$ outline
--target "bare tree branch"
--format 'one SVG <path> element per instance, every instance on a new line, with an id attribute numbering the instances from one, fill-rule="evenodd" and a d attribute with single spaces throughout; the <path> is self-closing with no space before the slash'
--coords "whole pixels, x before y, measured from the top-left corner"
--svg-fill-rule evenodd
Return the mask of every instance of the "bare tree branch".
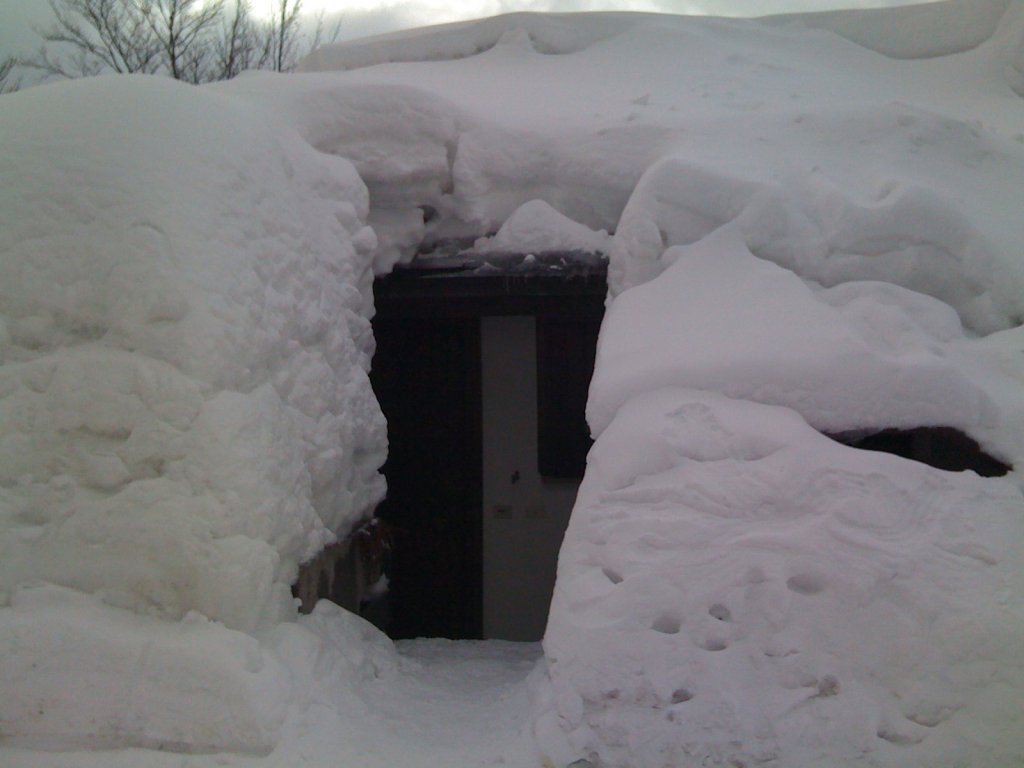
<path id="1" fill-rule="evenodd" d="M 13 78 L 13 69 L 19 62 L 16 57 L 11 56 L 0 60 L 0 94 L 8 93 L 18 90 L 20 86 L 20 78 Z"/>
<path id="2" fill-rule="evenodd" d="M 259 31 L 252 19 L 250 3 L 246 0 L 235 0 L 234 8 L 230 17 L 225 18 L 221 31 L 214 42 L 213 51 L 215 62 L 215 79 L 230 79 L 246 69 L 256 66 L 259 56 Z"/>
<path id="3" fill-rule="evenodd" d="M 309 44 L 305 48 L 306 52 L 310 52 L 314 51 L 323 45 L 335 42 L 341 34 L 343 17 L 339 15 L 335 22 L 328 29 L 325 19 L 325 11 L 322 9 L 316 14 L 315 25 L 309 40 Z"/>
<path id="4" fill-rule="evenodd" d="M 93 75 L 108 69 L 120 73 L 142 72 L 151 74 L 159 68 L 159 45 L 134 7 L 123 0 L 48 0 L 55 20 L 47 30 L 36 30 L 45 42 L 35 57 L 24 61 L 25 65 L 53 74 L 69 77 Z"/>
<path id="5" fill-rule="evenodd" d="M 321 13 L 310 36 L 303 29 L 302 0 L 276 0 L 271 17 L 264 23 L 253 18 L 250 0 L 48 0 L 54 19 L 49 29 L 37 30 L 44 42 L 34 57 L 19 63 L 38 69 L 47 74 L 72 78 L 110 71 L 118 73 L 164 73 L 176 79 L 197 83 L 233 77 L 248 68 L 265 68 L 283 71 L 291 70 L 300 56 L 326 39 L 334 40 L 340 32 L 340 22 L 327 35 Z"/>
<path id="6" fill-rule="evenodd" d="M 299 17 L 302 6 L 302 0 L 277 0 L 272 16 L 265 30 L 265 38 L 263 49 L 266 58 L 261 65 L 279 72 L 290 70 L 297 61 L 298 44 L 301 31 L 299 23 Z"/>
<path id="7" fill-rule="evenodd" d="M 204 81 L 206 62 L 211 47 L 209 37 L 219 24 L 223 12 L 224 0 L 132 0 L 132 4 L 142 16 L 154 37 L 158 40 L 162 49 L 163 62 L 172 78 L 198 83 Z"/>

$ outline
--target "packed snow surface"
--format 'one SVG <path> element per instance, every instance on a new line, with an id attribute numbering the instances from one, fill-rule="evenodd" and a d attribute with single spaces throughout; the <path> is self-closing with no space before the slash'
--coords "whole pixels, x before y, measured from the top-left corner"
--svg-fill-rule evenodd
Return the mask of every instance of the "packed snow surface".
<path id="1" fill-rule="evenodd" d="M 234 648 L 201 619 L 192 619 L 171 630 L 172 638 L 152 649 L 137 648 L 130 667 L 120 671 L 116 690 L 102 698 L 111 703 L 126 695 L 136 704 L 147 699 L 176 716 L 180 735 L 203 736 L 223 729 L 229 721 L 237 737 L 250 736 L 243 727 L 270 719 L 279 720 L 277 746 L 255 754 L 191 749 L 189 754 L 174 753 L 165 741 L 161 749 L 111 748 L 120 735 L 112 727 L 142 728 L 142 719 L 110 719 L 111 709 L 93 713 L 94 744 L 61 744 L 50 735 L 29 746 L 0 748 L 5 768 L 252 768 L 337 765 L 341 768 L 382 768 L 436 766 L 459 768 L 536 768 L 538 761 L 530 727 L 529 690 L 541 650 L 539 644 L 431 639 L 393 642 L 365 621 L 322 601 L 312 615 L 282 624 L 257 639 L 236 633 Z M 139 663 L 139 652 L 165 651 L 185 642 L 180 678 L 156 673 L 161 662 Z M 197 689 L 222 686 L 214 707 L 190 717 L 189 703 L 198 699 Z M 93 633 L 119 633 L 126 629 L 124 619 L 91 629 Z M 128 638 L 111 638 L 126 652 L 137 638 L 129 631 Z M 273 686 L 284 688 L 290 697 L 288 708 L 274 709 L 283 696 Z M 82 619 L 72 611 L 65 618 L 67 624 Z M 88 676 L 88 670 L 76 669 L 75 676 Z M 51 690 L 56 690 L 62 681 L 54 677 Z M 186 731 L 206 727 L 206 734 Z M 242 751 L 252 753 L 255 740 Z M 100 672 L 91 681 L 103 680 Z"/>
<path id="2" fill-rule="evenodd" d="M 252 74 L 200 89 L 151 78 L 101 78 L 0 96 L 0 734 L 5 765 L 524 765 L 654 768 L 699 766 L 1004 768 L 1024 764 L 1024 500 L 1020 470 L 1024 460 L 1024 6 L 1005 0 L 953 0 L 912 8 L 740 21 L 626 14 L 508 16 L 326 47 L 298 75 Z M 486 252 L 573 250 L 608 255 L 609 300 L 587 412 L 596 441 L 564 545 L 542 661 L 526 685 L 532 650 L 437 643 L 396 650 L 370 627 L 328 604 L 298 621 L 287 591 L 299 565 L 366 516 L 383 493 L 384 423 L 368 385 L 372 277 L 451 237 Z M 822 434 L 926 426 L 956 427 L 1014 470 L 1000 479 L 847 448 Z"/>

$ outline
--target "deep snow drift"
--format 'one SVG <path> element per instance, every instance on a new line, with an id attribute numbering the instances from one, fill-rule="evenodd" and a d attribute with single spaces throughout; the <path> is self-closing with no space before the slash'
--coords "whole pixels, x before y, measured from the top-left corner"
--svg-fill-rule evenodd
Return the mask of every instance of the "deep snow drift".
<path id="1" fill-rule="evenodd" d="M 1023 587 L 1020 489 L 1014 483 L 943 472 L 905 459 L 847 448 L 817 433 L 792 410 L 690 389 L 669 388 L 638 395 L 625 404 L 596 444 L 565 542 L 545 644 L 551 676 L 537 727 L 541 744 L 563 764 L 575 755 L 599 754 L 598 765 L 686 766 L 691 765 L 943 765 L 1007 766 L 1020 764 L 1022 663 L 1020 594 Z"/>
<path id="2" fill-rule="evenodd" d="M 6 97 L 0 115 L 0 361 L 0 592 L 9 608 L 0 608 L 0 718 L 11 741 L 96 745 L 136 744 L 268 750 L 289 698 L 249 632 L 295 618 L 290 589 L 300 565 L 370 512 L 383 493 L 384 423 L 366 377 L 373 345 L 368 317 L 374 233 L 365 226 L 367 191 L 349 163 L 314 151 L 271 114 L 206 91 L 155 78 L 105 78 L 38 88 Z M 205 627 L 180 630 L 212 647 L 222 642 L 221 663 L 195 664 L 197 652 L 163 623 L 196 618 Z M 133 695 L 116 695 L 126 670 L 141 667 Z M 102 596 L 102 604 L 135 612 L 119 619 L 92 596 Z M 116 622 L 132 625 L 132 632 L 111 631 Z M 112 692 L 91 702 L 93 690 Z"/>
<path id="3" fill-rule="evenodd" d="M 0 355 L 0 683 L 0 732 L 15 744 L 52 749 L 138 745 L 185 751 L 228 749 L 268 756 L 189 758 L 191 764 L 383 764 L 472 764 L 632 766 L 1010 766 L 1024 763 L 1024 500 L 1020 468 L 1024 462 L 1024 99 L 1024 7 L 1001 0 L 956 0 L 920 8 L 750 22 L 622 14 L 505 17 L 329 47 L 310 59 L 302 76 L 254 74 L 198 90 L 146 78 L 104 79 L 5 95 L 0 120 Z M 497 753 L 446 751 L 415 728 L 388 730 L 381 722 L 420 723 L 413 711 L 370 705 L 404 688 L 392 646 L 366 625 L 327 606 L 297 622 L 285 590 L 298 564 L 369 511 L 381 492 L 384 426 L 368 387 L 370 279 L 435 241 L 473 237 L 480 252 L 558 248 L 608 253 L 610 298 L 587 413 L 596 441 L 562 552 L 541 668 L 502 705 L 515 729 L 530 719 L 535 744 L 504 731 Z M 842 446 L 821 434 L 897 427 L 956 426 L 1015 471 L 987 479 Z M 16 752 L 17 765 L 114 764 L 111 755 Z M 323 733 L 337 724 L 404 744 L 392 750 Z M 939 25 L 945 32 L 931 46 L 914 32 Z"/>

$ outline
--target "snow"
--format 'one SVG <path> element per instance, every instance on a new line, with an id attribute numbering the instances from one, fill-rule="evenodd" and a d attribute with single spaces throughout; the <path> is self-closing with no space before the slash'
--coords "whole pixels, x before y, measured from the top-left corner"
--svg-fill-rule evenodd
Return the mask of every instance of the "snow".
<path id="1" fill-rule="evenodd" d="M 109 606 L 148 617 L 149 643 L 163 643 L 166 621 L 202 614 L 225 645 L 222 656 L 237 655 L 237 635 L 295 617 L 290 588 L 302 563 L 370 513 L 383 492 L 384 422 L 369 386 L 372 231 L 362 224 L 367 214 L 366 189 L 348 162 L 316 153 L 270 114 L 202 90 L 154 78 L 102 78 L 38 88 L 5 97 L 0 202 L 0 595 L 12 607 L 37 605 L 27 592 L 40 582 L 102 596 L 102 603 L 75 603 L 82 625 L 114 623 Z M 102 738 L 129 744 L 198 739 L 194 746 L 270 748 L 257 725 L 214 720 L 205 732 L 177 738 L 179 708 L 198 722 L 230 700 L 246 711 L 245 687 L 201 687 L 176 706 L 147 712 L 145 730 L 117 724 L 139 713 L 130 696 L 81 710 L 98 677 L 114 682 L 119 661 L 134 652 L 112 633 L 102 632 L 76 643 L 66 662 L 88 669 L 82 678 L 56 667 L 75 703 L 27 717 L 24 700 L 4 695 L 0 717 L 11 741 L 44 733 L 72 744 L 91 737 L 90 718 L 103 711 L 115 730 Z M 59 610 L 20 608 L 18 631 L 3 644 L 3 689 L 32 690 L 23 678 Z M 179 641 L 165 666 L 142 671 L 159 685 L 179 679 L 193 657 Z"/>
<path id="2" fill-rule="evenodd" d="M 1024 652 L 1018 640 L 1021 624 L 1022 540 L 1020 488 L 1012 482 L 944 472 L 905 459 L 847 448 L 817 433 L 794 410 L 692 389 L 654 389 L 628 401 L 597 440 L 562 549 L 545 646 L 550 673 L 536 724 L 540 745 L 559 764 L 598 753 L 601 765 L 891 765 L 1015 765 L 1022 755 L 1020 706 Z"/>
<path id="3" fill-rule="evenodd" d="M 62 587 L 38 586 L 18 591 L 7 608 L 1 608 L 0 643 L 7 651 L 0 662 L 4 683 L 24 695 L 5 698 L 4 723 L 15 744 L 50 750 L 109 749 L 131 744 L 156 750 L 269 752 L 287 711 L 279 690 L 290 683 L 286 668 L 278 659 L 262 650 L 256 638 L 238 631 L 228 630 L 194 611 L 154 636 L 152 618 L 105 606 L 98 597 Z M 92 696 L 90 706 L 83 708 L 81 697 L 92 691 L 105 691 L 103 696 Z"/>
<path id="4" fill-rule="evenodd" d="M 100 78 L 0 96 L 0 738 L 4 765 L 37 766 L 554 765 L 648 768 L 691 765 L 1004 767 L 1024 763 L 1024 575 L 1024 261 L 1020 190 L 1024 181 L 1024 7 L 1004 0 L 951 0 L 925 6 L 743 21 L 630 14 L 512 15 L 329 46 L 306 61 L 304 75 L 253 74 L 199 89 L 148 77 Z M 565 540 L 544 648 L 424 640 L 398 645 L 330 603 L 298 618 L 288 590 L 300 565 L 368 516 L 383 493 L 384 423 L 369 386 L 373 277 L 449 238 L 472 240 L 480 253 L 562 250 L 608 254 L 610 292 L 587 413 L 596 442 Z M 1004 478 L 987 478 L 842 446 L 821 433 L 932 425 L 957 427 L 1015 469 Z"/>
<path id="5" fill-rule="evenodd" d="M 388 768 L 419 765 L 532 767 L 539 764 L 530 729 L 530 691 L 541 650 L 539 644 L 490 641 L 407 640 L 394 644 L 366 622 L 327 603 L 320 603 L 311 615 L 280 625 L 257 640 L 243 636 L 234 639 L 248 655 L 248 668 L 240 667 L 222 638 L 200 623 L 171 632 L 188 641 L 188 666 L 173 671 L 185 673 L 179 684 L 174 677 L 154 677 L 147 688 L 141 664 L 122 676 L 119 691 L 132 692 L 136 683 L 148 698 L 134 697 L 149 715 L 195 699 L 195 687 L 226 685 L 220 710 L 204 710 L 198 722 L 214 726 L 231 717 L 240 726 L 259 725 L 258 715 L 275 727 L 276 747 L 269 755 L 254 751 L 251 739 L 242 750 L 205 752 L 193 748 L 183 755 L 165 741 L 160 749 L 114 749 L 98 740 L 93 749 L 69 749 L 49 735 L 32 746 L 3 746 L 4 768 L 182 768 L 330 765 Z M 280 699 L 272 684 L 291 691 L 291 705 L 283 712 L 252 699 L 241 702 L 236 694 L 242 686 L 246 695 L 264 694 Z M 146 719 L 139 717 L 118 723 L 139 729 Z M 184 727 L 195 727 L 197 719 L 183 719 Z M 138 651 L 121 639 L 125 653 Z M 162 650 L 173 647 L 173 640 L 157 646 Z M 124 629 L 116 620 L 111 626 L 107 631 Z M 248 722 L 237 719 L 249 708 Z M 70 613 L 67 620 L 86 618 Z"/>
<path id="6" fill-rule="evenodd" d="M 494 236 L 479 239 L 474 244 L 473 251 L 477 253 L 538 253 L 560 251 L 575 251 L 587 253 L 606 253 L 610 248 L 610 239 L 605 231 L 596 232 L 564 216 L 542 200 L 534 200 L 523 204 L 505 221 Z"/>
<path id="7" fill-rule="evenodd" d="M 778 16 L 768 19 L 769 23 L 796 23 L 815 29 L 827 30 L 884 55 L 902 59 L 944 56 L 969 50 L 982 44 L 993 35 L 1000 21 L 1015 0 L 957 0 L 953 2 L 932 2 L 901 8 L 897 11 L 884 8 L 867 9 L 855 14 L 843 10 Z"/>
<path id="8" fill-rule="evenodd" d="M 858 429 L 947 425 L 995 441 L 988 448 L 1013 463 L 1024 458 L 1017 435 L 997 434 L 1003 412 L 1015 413 L 1022 405 L 1019 393 L 1000 404 L 964 372 L 965 360 L 955 350 L 969 355 L 972 347 L 952 307 L 926 295 L 879 281 L 851 281 L 826 289 L 805 282 L 794 273 L 752 255 L 740 238 L 725 228 L 693 245 L 668 248 L 661 257 L 673 264 L 657 278 L 622 293 L 608 309 L 598 349 L 597 367 L 591 386 L 587 416 L 594 433 L 602 433 L 624 403 L 645 392 L 673 385 L 720 392 L 734 398 L 787 406 L 802 415 L 817 430 L 835 434 Z"/>

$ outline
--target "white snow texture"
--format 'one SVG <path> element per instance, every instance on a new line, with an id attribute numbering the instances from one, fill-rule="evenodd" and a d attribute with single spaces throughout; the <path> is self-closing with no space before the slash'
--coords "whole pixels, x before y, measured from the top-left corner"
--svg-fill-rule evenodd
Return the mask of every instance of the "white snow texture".
<path id="1" fill-rule="evenodd" d="M 1024 224 L 1024 5 L 1008 0 L 949 0 L 913 8 L 839 12 L 748 21 L 627 14 L 513 15 L 330 46 L 306 60 L 302 75 L 253 74 L 199 89 L 148 77 L 110 77 L 53 85 L 0 97 L 0 695 L 0 739 L 19 747 L 62 751 L 117 747 L 256 753 L 253 765 L 291 765 L 305 712 L 332 710 L 354 728 L 374 715 L 358 702 L 367 679 L 387 686 L 399 672 L 388 640 L 329 604 L 298 621 L 287 589 L 301 564 L 370 513 L 384 491 L 385 423 L 370 389 L 372 279 L 437 240 L 474 237 L 477 252 L 575 250 L 608 254 L 609 296 L 587 411 L 596 441 L 561 552 L 542 665 L 531 681 L 533 746 L 516 765 L 658 768 L 696 766 L 1006 768 L 1024 764 Z M 955 426 L 1014 470 L 991 479 L 843 446 L 822 433 Z M 330 759 L 353 765 L 374 763 L 331 742 Z M 431 764 L 413 744 L 407 765 Z"/>
<path id="2" fill-rule="evenodd" d="M 263 111 L 160 78 L 99 78 L 34 89 L 6 98 L 0 117 L 3 186 L 0 201 L 0 591 L 14 607 L 0 610 L 0 681 L 23 696 L 4 696 L 0 711 L 5 737 L 35 739 L 43 733 L 74 743 L 99 730 L 98 741 L 269 749 L 266 704 L 247 694 L 243 665 L 207 663 L 191 671 L 193 655 L 154 619 L 173 621 L 196 613 L 218 622 L 228 648 L 239 642 L 227 628 L 249 632 L 295 617 L 290 588 L 302 563 L 368 513 L 383 494 L 384 422 L 369 386 L 372 231 L 363 225 L 368 208 L 365 188 L 348 162 L 317 153 Z M 151 654 L 169 661 L 156 676 L 183 701 L 147 695 L 112 698 L 101 708 L 47 690 L 47 678 L 77 689 L 65 667 L 74 661 L 88 677 L 117 679 L 131 641 L 106 630 L 94 637 L 54 613 L 52 600 L 25 614 L 38 581 L 103 596 L 103 603 L 150 617 Z M 245 715 L 208 718 L 226 699 Z M 63 651 L 36 657 L 59 633 Z M 96 607 L 96 624 L 114 621 Z M 94 603 L 76 602 L 77 617 Z M 194 695 L 194 676 L 208 680 Z M 179 730 L 176 716 L 193 724 Z"/>

